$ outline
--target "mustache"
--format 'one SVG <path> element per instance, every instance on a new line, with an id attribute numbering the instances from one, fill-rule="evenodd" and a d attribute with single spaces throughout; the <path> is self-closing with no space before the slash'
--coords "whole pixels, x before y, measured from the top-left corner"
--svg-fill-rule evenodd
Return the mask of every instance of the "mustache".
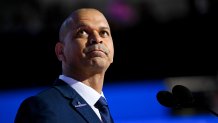
<path id="1" fill-rule="evenodd" d="M 103 44 L 93 44 L 95 45 L 91 45 L 89 46 L 84 49 L 84 53 L 87 53 L 97 50 L 104 52 L 107 56 L 109 53 L 109 51 L 107 47 Z"/>

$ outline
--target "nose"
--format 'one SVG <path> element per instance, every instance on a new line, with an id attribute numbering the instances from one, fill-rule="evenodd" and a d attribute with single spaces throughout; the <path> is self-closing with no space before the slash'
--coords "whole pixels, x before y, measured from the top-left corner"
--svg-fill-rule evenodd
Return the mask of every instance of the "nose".
<path id="1" fill-rule="evenodd" d="M 98 34 L 94 33 L 96 34 L 94 34 L 90 37 L 89 42 L 91 45 L 94 44 L 103 43 L 102 39 L 101 38 Z"/>
<path id="2" fill-rule="evenodd" d="M 97 39 L 92 39 L 94 38 L 90 39 L 90 43 L 91 45 L 94 44 L 102 43 L 104 41 Z"/>

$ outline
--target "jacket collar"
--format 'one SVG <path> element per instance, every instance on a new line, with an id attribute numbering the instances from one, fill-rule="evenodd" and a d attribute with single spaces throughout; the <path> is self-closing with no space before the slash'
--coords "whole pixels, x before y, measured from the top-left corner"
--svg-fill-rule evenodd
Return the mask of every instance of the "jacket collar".
<path id="1" fill-rule="evenodd" d="M 101 123 L 100 119 L 98 117 L 93 110 L 81 96 L 72 88 L 66 83 L 63 81 L 59 79 L 57 79 L 54 84 L 54 88 L 55 88 L 66 98 L 70 100 L 71 100 L 71 101 L 70 105 L 81 114 L 84 119 L 89 123 Z"/>

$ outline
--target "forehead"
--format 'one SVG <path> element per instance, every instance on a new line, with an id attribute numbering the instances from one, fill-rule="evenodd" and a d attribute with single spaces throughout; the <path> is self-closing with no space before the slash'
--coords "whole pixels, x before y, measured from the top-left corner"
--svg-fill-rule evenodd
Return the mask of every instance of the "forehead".
<path id="1" fill-rule="evenodd" d="M 92 27 L 108 27 L 109 29 L 109 25 L 104 15 L 98 11 L 96 10 L 89 9 L 87 10 L 81 10 L 76 12 L 72 15 L 73 19 L 72 18 L 73 23 L 73 27 L 75 28 L 81 25 L 83 26 L 86 25 Z"/>

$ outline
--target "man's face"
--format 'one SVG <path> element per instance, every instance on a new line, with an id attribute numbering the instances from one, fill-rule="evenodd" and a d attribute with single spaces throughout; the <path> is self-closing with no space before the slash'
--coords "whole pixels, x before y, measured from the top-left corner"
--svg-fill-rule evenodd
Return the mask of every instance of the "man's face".
<path id="1" fill-rule="evenodd" d="M 114 51 L 113 43 L 110 29 L 107 21 L 103 15 L 99 12 L 95 10 L 89 10 L 83 10 L 77 13 L 73 18 L 72 29 L 67 33 L 65 38 L 64 39 L 64 49 L 65 61 L 64 61 L 68 66 L 69 64 L 70 69 L 83 69 L 89 67 L 97 69 L 101 69 L 106 70 L 113 61 Z"/>

